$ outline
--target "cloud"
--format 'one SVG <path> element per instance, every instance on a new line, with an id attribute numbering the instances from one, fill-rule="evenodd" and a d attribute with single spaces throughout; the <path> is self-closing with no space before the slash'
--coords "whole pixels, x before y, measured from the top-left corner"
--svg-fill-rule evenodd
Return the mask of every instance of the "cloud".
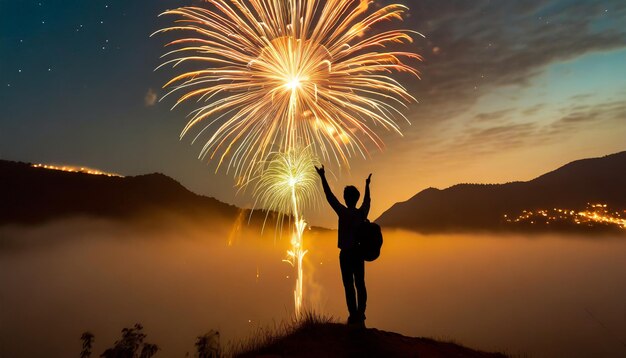
<path id="1" fill-rule="evenodd" d="M 585 126 L 597 126 L 603 124 L 603 122 L 611 123 L 622 122 L 626 121 L 626 102 L 620 101 L 612 101 L 594 105 L 577 105 L 570 108 L 565 115 L 547 127 L 549 132 L 556 135 L 576 131 Z"/>
<path id="2" fill-rule="evenodd" d="M 511 120 L 506 123 L 501 123 L 505 118 L 498 116 L 493 116 L 496 121 L 491 123 L 475 122 L 460 134 L 451 138 L 447 144 L 441 146 L 436 154 L 447 157 L 474 157 L 478 155 L 489 155 L 516 148 L 534 146 L 547 143 L 560 141 L 576 133 L 593 128 L 603 127 L 608 128 L 626 120 L 626 103 L 622 101 L 608 101 L 603 103 L 591 105 L 573 105 L 562 107 L 556 111 L 564 114 L 559 117 L 551 120 L 518 123 Z M 513 116 L 515 112 L 507 111 Z"/>
<path id="3" fill-rule="evenodd" d="M 547 104 L 543 103 L 539 103 L 541 104 L 534 105 L 525 109 L 521 111 L 522 115 L 526 117 L 535 115 L 536 114 L 547 107 Z"/>
<path id="4" fill-rule="evenodd" d="M 407 116 L 413 125 L 403 127 L 404 139 L 384 134 L 388 149 L 397 155 L 392 161 L 400 163 L 428 163 L 438 168 L 444 165 L 452 166 L 460 162 L 482 160 L 486 156 L 565 139 L 582 129 L 601 124 L 616 123 L 620 111 L 615 104 L 601 103 L 591 107 L 576 108 L 591 98 L 587 95 L 578 95 L 561 103 L 551 102 L 548 96 L 543 103 L 524 100 L 528 93 L 546 91 L 536 80 L 550 65 L 578 58 L 587 54 L 626 48 L 626 27 L 620 25 L 626 22 L 626 4 L 622 1 L 609 1 L 602 3 L 579 0 L 566 1 L 548 0 L 502 1 L 425 0 L 417 2 L 405 0 L 412 12 L 403 27 L 414 29 L 426 35 L 426 39 L 416 38 L 412 49 L 424 56 L 424 62 L 416 64 L 422 73 L 422 81 L 403 81 L 420 103 L 412 106 Z M 484 96 L 496 94 L 503 90 L 515 97 L 507 107 L 499 108 L 499 103 L 491 103 L 482 109 Z"/>
<path id="5" fill-rule="evenodd" d="M 441 149 L 440 154 L 446 156 L 452 155 L 463 158 L 488 155 L 524 146 L 540 132 L 540 128 L 538 124 L 530 122 L 524 123 L 507 123 L 494 125 L 483 127 L 470 128 L 452 140 L 449 145 Z"/>
<path id="6" fill-rule="evenodd" d="M 156 92 L 151 88 L 150 88 L 144 97 L 144 103 L 146 107 L 151 107 L 155 105 L 158 97 Z"/>
<path id="7" fill-rule="evenodd" d="M 501 110 L 490 112 L 486 112 L 477 114 L 474 118 L 475 121 L 480 122 L 489 122 L 502 120 L 515 111 L 511 108 L 508 109 Z"/>
<path id="8" fill-rule="evenodd" d="M 609 2 L 610 12 L 605 11 L 608 4 L 581 0 L 572 2 L 541 0 L 515 1 L 450 1 L 428 0 L 409 3 L 412 15 L 407 21 L 407 27 L 414 28 L 427 36 L 426 40 L 416 39 L 417 51 L 424 55 L 425 61 L 419 66 L 423 74 L 422 81 L 413 82 L 411 90 L 421 103 L 411 116 L 411 121 L 415 123 L 435 117 L 441 120 L 446 120 L 461 114 L 477 102 L 483 95 L 503 86 L 526 86 L 550 64 L 575 58 L 588 53 L 622 48 L 626 46 L 626 27 L 618 25 L 626 22 L 626 2 Z"/>

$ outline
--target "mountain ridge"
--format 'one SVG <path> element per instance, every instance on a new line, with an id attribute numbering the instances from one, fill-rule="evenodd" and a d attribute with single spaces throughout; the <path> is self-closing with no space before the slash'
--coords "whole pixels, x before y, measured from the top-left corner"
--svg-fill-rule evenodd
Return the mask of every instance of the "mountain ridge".
<path id="1" fill-rule="evenodd" d="M 589 203 L 602 203 L 614 208 L 626 209 L 626 151 L 600 157 L 576 160 L 528 181 L 518 181 L 501 184 L 457 184 L 445 189 L 429 188 L 419 192 L 406 201 L 397 203 L 378 217 L 375 221 L 383 226 L 407 229 L 423 232 L 480 230 L 504 230 L 515 229 L 515 225 L 510 225 L 503 221 L 503 216 L 520 213 L 524 210 L 535 210 L 551 208 L 569 208 L 580 211 Z M 537 226 L 537 229 L 554 229 L 554 226 L 547 228 Z M 569 229 L 562 224 L 559 229 Z"/>
<path id="2" fill-rule="evenodd" d="M 426 233 L 451 231 L 536 230 L 576 230 L 576 225 L 553 225 L 549 227 L 512 225 L 504 220 L 504 215 L 515 215 L 527 210 L 562 208 L 582 210 L 587 203 L 604 203 L 611 208 L 626 209 L 626 151 L 601 157 L 576 160 L 528 181 L 518 181 L 501 184 L 457 184 L 445 189 L 429 188 L 422 190 L 406 201 L 394 204 L 374 221 L 387 228 L 402 228 Z M 130 219 L 155 213 L 172 213 L 191 218 L 200 217 L 209 220 L 220 218 L 234 219 L 244 211 L 250 213 L 250 209 L 241 209 L 213 198 L 195 194 L 173 179 L 161 173 L 122 177 L 53 170 L 34 166 L 29 163 L 0 160 L 0 194 L 3 204 L 0 208 L 0 224 L 30 224 L 74 216 L 91 216 Z M 261 222 L 265 217 L 265 213 L 252 213 L 250 222 Z"/>
<path id="3" fill-rule="evenodd" d="M 173 179 L 161 173 L 155 173 L 124 177 L 88 174 L 81 172 L 71 172 L 35 167 L 28 163 L 0 160 L 0 180 L 3 184 L 0 189 L 3 204 L 0 208 L 0 224 L 29 224 L 75 216 L 87 216 L 108 217 L 120 219 L 130 219 L 152 212 L 169 212 L 205 216 L 234 217 L 239 213 L 240 209 L 232 205 L 221 202 L 213 198 L 195 194 Z"/>

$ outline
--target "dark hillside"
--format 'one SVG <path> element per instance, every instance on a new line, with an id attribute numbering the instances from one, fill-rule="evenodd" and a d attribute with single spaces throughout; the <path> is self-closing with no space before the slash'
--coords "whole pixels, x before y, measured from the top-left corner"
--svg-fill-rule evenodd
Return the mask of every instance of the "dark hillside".
<path id="1" fill-rule="evenodd" d="M 0 224 L 13 223 L 33 223 L 71 216 L 96 216 L 118 218 L 132 218 L 150 212 L 160 211 L 178 213 L 189 215 L 214 215 L 233 217 L 238 213 L 238 209 L 215 199 L 194 194 L 172 179 L 162 174 L 151 174 L 132 177 L 115 177 L 37 168 L 25 163 L 0 161 L 0 195 L 2 202 L 0 209 Z"/>

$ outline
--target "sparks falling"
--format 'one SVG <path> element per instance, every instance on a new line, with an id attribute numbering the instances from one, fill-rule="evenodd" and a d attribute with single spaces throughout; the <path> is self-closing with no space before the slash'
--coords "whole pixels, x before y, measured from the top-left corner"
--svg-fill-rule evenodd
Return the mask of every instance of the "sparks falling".
<path id="1" fill-rule="evenodd" d="M 366 156 L 369 144 L 382 149 L 383 142 L 370 126 L 375 126 L 400 133 L 398 119 L 408 120 L 397 108 L 415 100 L 401 84 L 389 75 L 395 72 L 403 72 L 419 77 L 418 72 L 405 60 L 421 60 L 420 56 L 412 52 L 392 51 L 389 46 L 400 43 L 411 43 L 416 32 L 408 30 L 373 31 L 377 23 L 402 19 L 408 9 L 404 5 L 393 4 L 374 11 L 369 10 L 370 0 L 207 0 L 208 8 L 186 7 L 167 11 L 162 14 L 177 16 L 177 25 L 156 31 L 186 33 L 187 37 L 171 41 L 168 45 L 176 48 L 163 56 L 169 58 L 160 66 L 185 64 L 194 69 L 172 78 L 164 87 L 180 96 L 175 106 L 193 100 L 202 104 L 191 113 L 191 119 L 181 133 L 182 137 L 197 127 L 195 141 L 208 129 L 212 130 L 199 156 L 218 160 L 218 168 L 226 162 L 240 184 L 247 182 L 257 170 L 256 164 L 265 160 L 271 152 L 286 152 L 300 143 L 309 146 L 321 157 L 349 167 L 349 159 L 355 155 Z"/>
<path id="2" fill-rule="evenodd" d="M 303 301 L 303 282 L 304 278 L 303 265 L 303 259 L 307 252 L 303 242 L 303 234 L 307 225 L 302 215 L 303 208 L 314 205 L 315 199 L 319 196 L 317 178 L 314 167 L 320 164 L 310 148 L 297 146 L 285 153 L 279 153 L 275 154 L 256 184 L 254 192 L 260 203 L 266 210 L 278 212 L 281 216 L 277 222 L 282 224 L 282 215 L 288 215 L 294 220 L 291 237 L 291 248 L 287 252 L 287 257 L 284 261 L 292 265 L 297 270 L 297 277 L 294 292 L 294 305 L 296 317 L 300 317 Z"/>

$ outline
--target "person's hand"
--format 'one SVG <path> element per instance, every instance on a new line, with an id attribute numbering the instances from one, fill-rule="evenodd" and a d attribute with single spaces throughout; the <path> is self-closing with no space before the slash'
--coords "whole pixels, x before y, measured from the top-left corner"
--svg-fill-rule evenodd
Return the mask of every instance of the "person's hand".
<path id="1" fill-rule="evenodd" d="M 320 165 L 322 166 L 319 168 L 316 166 L 314 166 L 318 174 L 322 177 L 326 176 L 325 175 L 325 170 L 324 165 Z"/>
<path id="2" fill-rule="evenodd" d="M 366 185 L 369 185 L 371 181 L 371 178 L 372 174 L 370 173 L 366 180 Z"/>

